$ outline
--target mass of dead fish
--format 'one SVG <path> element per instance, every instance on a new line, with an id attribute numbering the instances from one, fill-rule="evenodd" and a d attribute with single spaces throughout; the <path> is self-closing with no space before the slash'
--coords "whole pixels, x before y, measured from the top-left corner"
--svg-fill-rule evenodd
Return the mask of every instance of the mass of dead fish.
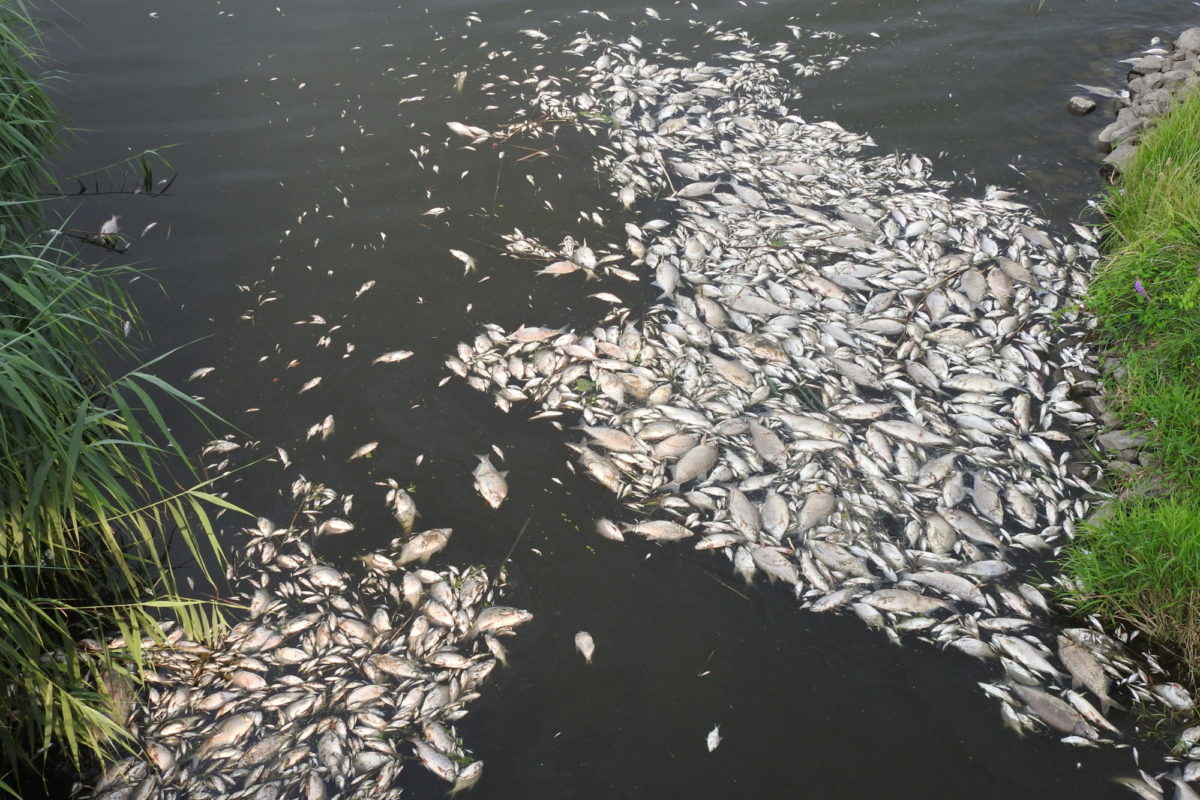
<path id="1" fill-rule="evenodd" d="M 504 580 L 477 567 L 433 569 L 424 565 L 449 542 L 449 528 L 411 534 L 416 509 L 406 491 L 392 486 L 386 500 L 403 530 L 387 550 L 362 555 L 365 575 L 342 571 L 316 557 L 309 543 L 313 534 L 349 532 L 354 524 L 327 515 L 337 493 L 299 478 L 292 491 L 305 505 L 301 518 L 310 521 L 308 529 L 279 528 L 264 518 L 249 530 L 242 573 L 250 615 L 212 648 L 185 639 L 177 628 L 166 648 L 146 641 L 143 649 L 153 666 L 145 695 L 135 706 L 129 723 L 145 754 L 112 764 L 88 796 L 100 800 L 152 800 L 173 798 L 272 799 L 399 798 L 404 767 L 417 763 L 446 782 L 452 794 L 472 787 L 481 777 L 483 762 L 472 761 L 453 728 L 494 668 L 506 658 L 500 638 L 533 617 L 527 611 L 495 604 Z"/>
<path id="2" fill-rule="evenodd" d="M 619 306 L 591 331 L 489 325 L 447 359 L 447 367 L 506 411 L 528 402 L 534 419 L 577 421 L 581 440 L 568 442 L 583 473 L 621 498 L 642 519 L 623 526 L 601 519 L 597 532 L 619 542 L 629 533 L 659 542 L 694 540 L 696 549 L 721 553 L 744 579 L 780 583 L 812 611 L 847 610 L 898 643 L 907 634 L 996 664 L 997 678 L 981 685 L 1015 729 L 1046 729 L 1071 744 L 1119 743 L 1122 735 L 1106 716 L 1114 706 L 1144 703 L 1190 713 L 1193 701 L 1149 656 L 1135 654 L 1098 626 L 1057 628 L 1049 618 L 1054 586 L 1029 579 L 1027 567 L 1070 539 L 1097 492 L 1070 462 L 1072 438 L 1097 424 L 1075 399 L 1073 381 L 1094 375 L 1075 310 L 1095 250 L 1085 229 L 1076 240 L 1062 241 L 1010 193 L 989 186 L 980 198 L 953 197 L 919 156 L 869 155 L 870 138 L 800 116 L 778 52 L 731 51 L 722 63 L 695 63 L 632 39 L 614 44 L 582 35 L 568 47 L 587 61 L 568 90 L 558 81 L 528 99 L 534 111 L 608 139 L 594 163 L 627 209 L 642 199 L 669 203 L 668 218 L 624 223 L 625 249 L 595 250 L 570 238 L 550 247 L 519 231 L 504 237 L 509 254 L 545 260 L 545 276 L 598 271 L 622 259 L 652 278 L 660 296 L 639 320 Z M 1200 772 L 1200 747 L 1184 747 L 1184 781 Z"/>

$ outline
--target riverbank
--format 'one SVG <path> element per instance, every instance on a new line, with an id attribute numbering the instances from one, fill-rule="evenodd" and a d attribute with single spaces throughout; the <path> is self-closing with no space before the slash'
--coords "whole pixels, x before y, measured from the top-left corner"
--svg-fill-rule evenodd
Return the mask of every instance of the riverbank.
<path id="1" fill-rule="evenodd" d="M 1080 611 L 1098 614 L 1115 624 L 1134 626 L 1186 665 L 1193 685 L 1200 670 L 1200 503 L 1200 330 L 1196 320 L 1200 301 L 1200 151 L 1200 94 L 1191 92 L 1145 132 L 1104 201 L 1106 254 L 1098 264 L 1084 303 L 1098 322 L 1093 332 L 1097 347 L 1109 353 L 1104 372 L 1108 409 L 1125 427 L 1138 430 L 1129 443 L 1142 446 L 1136 460 L 1110 460 L 1108 478 L 1118 494 L 1081 533 L 1064 564 L 1079 586 Z"/>
<path id="2" fill-rule="evenodd" d="M 61 121 L 45 90 L 48 78 L 37 71 L 39 33 L 20 0 L 0 1 L 0 88 L 6 101 L 0 120 L 0 281 L 0 484 L 5 510 L 0 526 L 0 699 L 0 785 L 33 797 L 46 772 L 68 764 L 78 769 L 96 755 L 112 751 L 125 738 L 122 709 L 143 668 L 141 643 L 166 638 L 164 618 L 174 616 L 189 635 L 201 637 L 221 627 L 221 615 L 212 604 L 182 598 L 168 554 L 182 543 L 202 564 L 220 560 L 206 507 L 212 500 L 163 420 L 162 409 L 176 401 L 203 415 L 203 407 L 139 367 L 128 333 L 137 328 L 138 314 L 123 286 L 137 271 L 111 259 L 126 243 L 114 219 L 78 220 L 87 230 L 47 233 L 47 217 L 58 210 L 45 195 L 55 182 L 46 164 L 58 147 Z M 117 634 L 125 644 L 100 646 Z"/>

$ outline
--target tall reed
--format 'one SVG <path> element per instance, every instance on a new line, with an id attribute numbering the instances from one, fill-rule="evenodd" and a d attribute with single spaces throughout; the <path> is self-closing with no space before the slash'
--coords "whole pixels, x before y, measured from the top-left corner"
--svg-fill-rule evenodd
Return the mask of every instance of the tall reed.
<path id="1" fill-rule="evenodd" d="M 189 553 L 211 584 L 206 568 L 222 564 L 211 518 L 214 507 L 229 505 L 207 492 L 169 428 L 163 413 L 173 404 L 203 418 L 204 408 L 148 371 L 154 362 L 113 374 L 111 365 L 135 363 L 126 335 L 138 315 L 122 285 L 134 271 L 124 266 L 91 267 L 45 234 L 38 194 L 52 183 L 45 162 L 57 143 L 58 122 L 41 77 L 34 74 L 37 34 L 23 0 L 0 0 L 0 287 L 0 744 L 5 750 L 10 778 L 48 752 L 63 752 L 75 763 L 119 744 L 125 734 L 113 696 L 122 685 L 135 684 L 144 663 L 143 642 L 165 640 L 160 620 L 174 617 L 192 637 L 202 639 L 219 633 L 224 621 L 218 604 L 183 597 L 169 554 Z M 116 649 L 100 646 L 117 636 Z"/>

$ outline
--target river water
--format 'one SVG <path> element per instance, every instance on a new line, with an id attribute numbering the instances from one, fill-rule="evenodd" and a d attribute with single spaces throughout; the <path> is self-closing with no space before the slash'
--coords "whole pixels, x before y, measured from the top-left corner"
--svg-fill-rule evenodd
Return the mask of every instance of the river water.
<path id="1" fill-rule="evenodd" d="M 449 562 L 498 565 L 528 524 L 511 557 L 509 602 L 536 614 L 510 643 L 512 667 L 495 678 L 458 729 L 487 771 L 474 797 L 1104 798 L 1126 796 L 1110 779 L 1131 769 L 1127 752 L 1067 748 L 1048 736 L 1016 737 L 975 684 L 995 674 L 964 656 L 913 643 L 898 649 L 851 617 L 802 614 L 782 592 L 737 584 L 714 559 L 639 543 L 616 545 L 591 534 L 592 519 L 621 514 L 604 491 L 569 471 L 561 433 L 521 412 L 505 415 L 458 380 L 438 388 L 455 342 L 472 339 L 481 323 L 587 326 L 607 310 L 587 294 L 617 290 L 637 308 L 653 291 L 534 277 L 527 265 L 497 255 L 498 237 L 516 226 L 549 242 L 583 229 L 577 214 L 615 206 L 591 171 L 587 148 L 565 139 L 556 159 L 501 163 L 486 144 L 475 150 L 441 149 L 450 119 L 487 127 L 509 121 L 516 106 L 486 88 L 511 62 L 490 52 L 517 51 L 530 66 L 528 27 L 559 37 L 538 56 L 546 75 L 565 75 L 579 61 L 559 52 L 577 31 L 667 39 L 682 53 L 702 40 L 688 20 L 738 25 L 766 43 L 791 35 L 785 25 L 841 34 L 830 50 L 853 53 L 842 69 L 802 81 L 802 115 L 872 134 L 881 151 L 917 152 L 933 158 L 937 177 L 960 180 L 963 194 L 996 183 L 1020 190 L 1061 228 L 1100 187 L 1093 138 L 1104 113 L 1079 120 L 1064 111 L 1074 82 L 1115 85 L 1122 74 L 1115 60 L 1188 23 L 1191 6 L 1180 2 L 829 2 L 658 5 L 663 21 L 647 25 L 642 4 L 607 4 L 608 22 L 567 3 L 443 2 L 429 7 L 393 2 L 111 2 L 43 7 L 53 64 L 68 75 L 54 91 L 76 134 L 60 171 L 71 175 L 158 147 L 179 175 L 166 198 L 112 194 L 71 201 L 72 225 L 90 229 L 115 212 L 136 242 L 128 256 L 154 269 L 135 285 L 156 352 L 183 346 L 158 372 L 178 382 L 200 367 L 216 367 L 194 390 L 250 438 L 287 449 L 296 464 L 289 473 L 268 462 L 227 482 L 233 501 L 283 522 L 295 510 L 285 491 L 296 471 L 356 496 L 354 535 L 321 541 L 322 554 L 342 564 L 397 535 L 373 483 L 389 477 L 412 487 L 426 527 L 453 527 Z M 470 488 L 474 457 L 496 444 L 505 451 L 512 495 L 500 511 L 488 510 Z M 395 367 L 341 358 L 346 341 L 370 353 L 405 348 L 416 355 Z M 317 347 L 318 328 L 294 324 L 315 314 L 345 326 L 330 348 Z M 339 420 L 333 444 L 305 443 L 305 430 L 329 413 Z M 441 794 L 445 784 L 412 769 L 404 775 L 416 797 Z M 572 635 L 582 628 L 598 642 L 590 669 L 573 651 Z M 448 248 L 470 251 L 482 261 L 479 273 L 465 277 Z M 380 441 L 371 459 L 344 461 L 355 446 Z M 708 754 L 703 737 L 718 722 L 725 739 Z M 323 384 L 298 396 L 302 383 L 318 375 Z M 455 92 L 454 74 L 468 72 L 464 92 Z M 424 170 L 412 155 L 428 143 Z"/>

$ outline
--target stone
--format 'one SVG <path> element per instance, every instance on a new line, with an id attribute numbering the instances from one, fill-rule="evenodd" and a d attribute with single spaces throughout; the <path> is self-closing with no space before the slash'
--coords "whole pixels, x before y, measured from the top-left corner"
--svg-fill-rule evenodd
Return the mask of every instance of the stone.
<path id="1" fill-rule="evenodd" d="M 1148 90 L 1152 90 L 1160 88 L 1164 83 L 1165 79 L 1162 72 L 1155 72 L 1155 73 L 1144 75 L 1145 85 Z"/>
<path id="2" fill-rule="evenodd" d="M 1078 399 L 1097 394 L 1099 390 L 1099 386 L 1096 381 L 1089 378 L 1075 381 L 1071 384 L 1069 391 L 1069 396 L 1074 399 Z"/>
<path id="3" fill-rule="evenodd" d="M 1200 53 L 1200 27 L 1193 27 L 1183 32 L 1176 40 L 1176 46 L 1178 50 L 1194 53 Z"/>
<path id="4" fill-rule="evenodd" d="M 1189 76 L 1193 74 L 1190 70 L 1177 69 L 1165 73 L 1161 73 L 1163 77 L 1163 88 L 1169 91 L 1173 91 L 1185 83 Z"/>
<path id="5" fill-rule="evenodd" d="M 1143 75 L 1160 70 L 1163 64 L 1163 59 L 1159 56 L 1148 56 L 1136 59 L 1133 59 L 1130 63 L 1130 71 L 1134 73 Z"/>
<path id="6" fill-rule="evenodd" d="M 1090 98 L 1083 96 L 1072 96 L 1068 102 L 1068 110 L 1071 114 L 1079 116 L 1085 115 L 1095 110 L 1097 103 Z"/>
<path id="7" fill-rule="evenodd" d="M 1128 461 L 1120 460 L 1110 460 L 1107 465 L 1110 472 L 1118 476 L 1127 478 L 1139 472 L 1140 468 L 1135 464 Z"/>
<path id="8" fill-rule="evenodd" d="M 1122 172 L 1127 168 L 1136 152 L 1136 147 L 1134 143 L 1130 141 L 1124 141 L 1104 158 L 1102 163 L 1104 171 L 1110 174 L 1118 174 Z"/>
<path id="9" fill-rule="evenodd" d="M 1146 81 L 1145 77 L 1138 75 L 1128 81 L 1128 88 L 1131 95 L 1135 96 L 1146 90 Z"/>
<path id="10" fill-rule="evenodd" d="M 1083 399 L 1082 404 L 1086 411 L 1094 416 L 1099 417 L 1107 411 L 1107 401 L 1104 397 L 1097 395 L 1092 395 Z"/>
<path id="11" fill-rule="evenodd" d="M 1147 441 L 1146 435 L 1140 431 L 1120 430 L 1112 430 L 1100 435 L 1096 439 L 1097 444 L 1105 450 L 1110 451 L 1118 451 L 1135 449 L 1144 445 Z"/>
<path id="12" fill-rule="evenodd" d="M 1098 136 L 1100 142 L 1105 143 L 1116 144 L 1134 137 L 1145 123 L 1145 119 L 1138 116 L 1134 108 L 1126 108 L 1119 112 L 1116 120 L 1101 131 Z"/>
<path id="13" fill-rule="evenodd" d="M 1114 513 L 1114 506 L 1110 503 L 1105 503 L 1094 510 L 1084 521 L 1086 525 L 1096 526 L 1113 517 Z"/>
<path id="14" fill-rule="evenodd" d="M 1147 93 L 1140 99 L 1138 105 L 1135 109 L 1135 114 L 1140 117 L 1147 118 L 1163 116 L 1170 111 L 1173 103 L 1171 93 L 1165 89 L 1156 89 Z"/>

